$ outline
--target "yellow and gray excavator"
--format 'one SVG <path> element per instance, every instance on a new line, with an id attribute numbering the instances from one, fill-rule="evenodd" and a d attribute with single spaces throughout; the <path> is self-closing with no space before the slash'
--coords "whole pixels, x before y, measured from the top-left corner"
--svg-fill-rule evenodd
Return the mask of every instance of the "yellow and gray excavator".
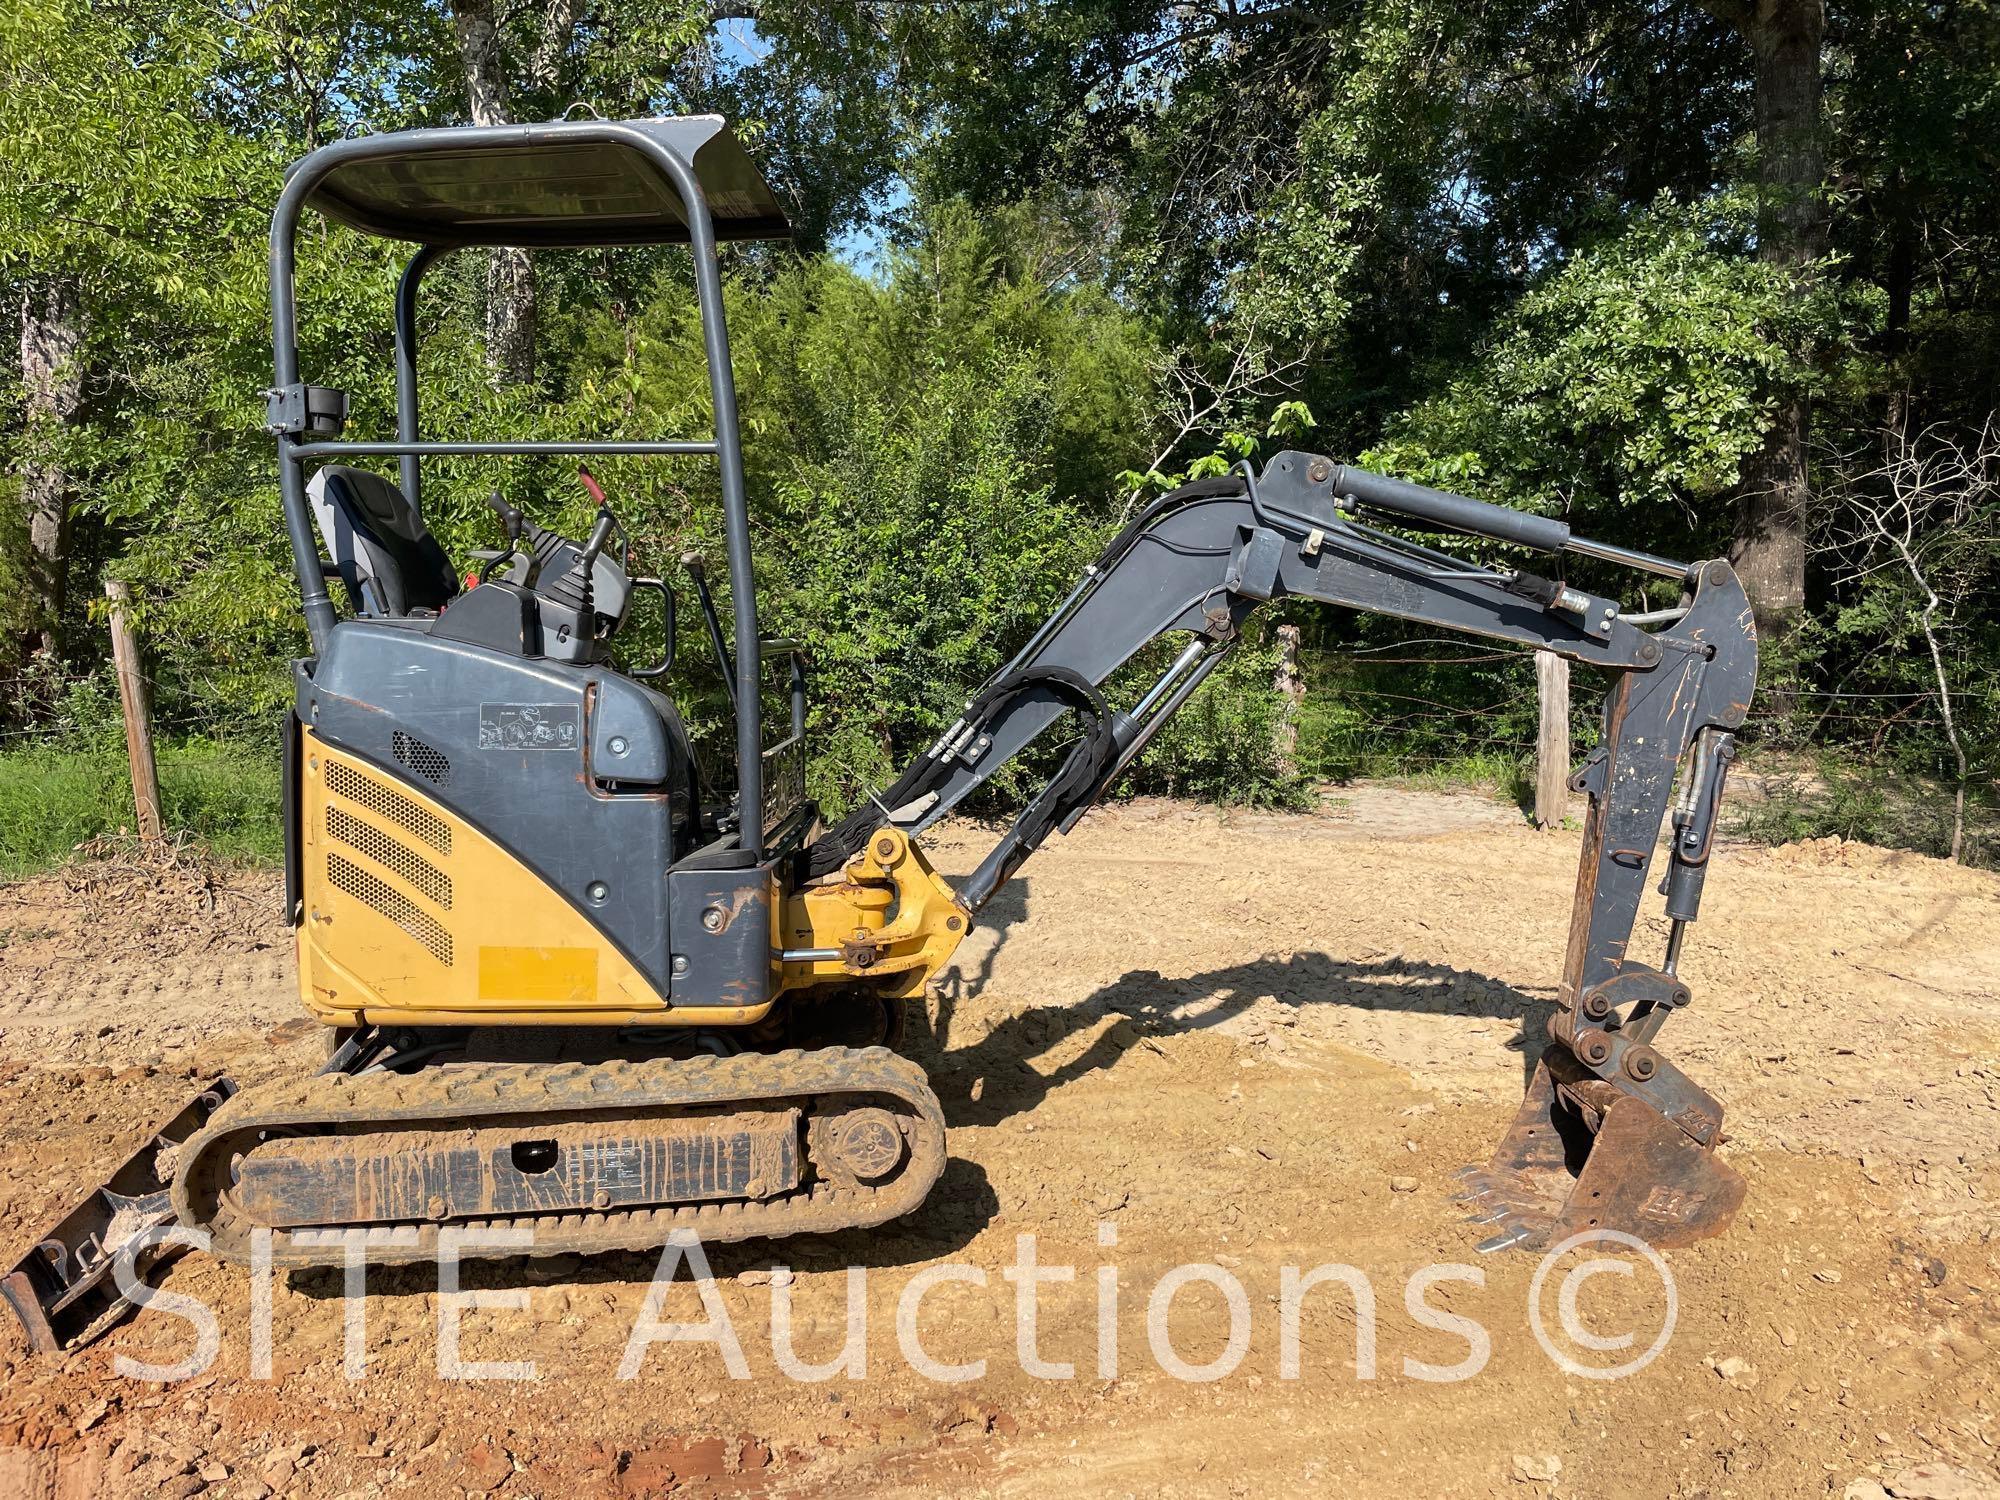
<path id="1" fill-rule="evenodd" d="M 1566 524 L 1290 452 L 1165 494 L 1122 530 L 951 726 L 855 813 L 824 829 L 803 788 L 810 691 L 806 646 L 761 634 L 717 243 L 786 233 L 778 201 L 720 118 L 420 130 L 340 140 L 296 164 L 276 205 L 269 247 L 276 372 L 266 411 L 312 654 L 293 664 L 295 703 L 284 737 L 285 892 L 304 1007 L 330 1030 L 330 1061 L 318 1075 L 237 1092 L 218 1080 L 20 1260 L 0 1286 L 42 1349 L 88 1337 L 124 1305 L 112 1268 L 140 1231 L 177 1219 L 231 1261 L 267 1248 L 276 1267 L 430 1258 L 447 1228 L 528 1230 L 541 1254 L 657 1247 L 682 1228 L 717 1242 L 877 1225 L 921 1205 L 946 1161 L 945 1117 L 921 1067 L 899 1051 L 903 1010 L 948 963 L 990 898 L 1052 832 L 1071 829 L 1237 645 L 1247 616 L 1268 601 L 1303 598 L 1549 651 L 1610 674 L 1601 741 L 1574 778 L 1589 806 L 1559 1001 L 1526 1099 L 1489 1165 L 1467 1171 L 1461 1192 L 1490 1249 L 1546 1246 L 1582 1229 L 1615 1229 L 1670 1247 L 1726 1228 L 1745 1185 L 1716 1155 L 1723 1109 L 1653 1046 L 1662 1023 L 1690 999 L 1677 959 L 1701 898 L 1723 783 L 1755 686 L 1755 630 L 1742 586 L 1724 561 L 1684 563 L 1576 537 Z M 422 434 L 416 308 L 425 269 L 454 249 L 666 244 L 690 247 L 714 420 L 707 437 L 497 442 Z M 589 475 L 595 522 L 580 541 L 544 529 L 496 495 L 501 543 L 465 582 L 422 520 L 424 461 L 460 455 L 700 457 L 718 467 L 728 566 L 729 628 L 700 569 L 692 573 L 708 642 L 734 703 L 733 773 L 705 774 L 669 696 L 677 598 L 663 580 L 640 576 L 614 507 Z M 294 241 L 305 212 L 415 246 L 395 298 L 397 421 L 394 439 L 346 439 L 347 396 L 301 374 Z M 1059 766 L 969 877 L 948 883 L 925 858 L 923 835 L 1058 723 L 1070 736 Z M 1674 579 L 1680 603 L 1647 615 L 1557 578 L 1443 549 L 1445 534 Z M 1667 946 L 1655 965 L 1628 948 L 1664 828 Z M 611 647 L 650 599 L 669 643 L 660 661 L 620 669 Z M 1127 704 L 1106 701 L 1106 681 L 1162 636 L 1164 671 Z M 396 482 L 365 464 L 396 459 Z"/>

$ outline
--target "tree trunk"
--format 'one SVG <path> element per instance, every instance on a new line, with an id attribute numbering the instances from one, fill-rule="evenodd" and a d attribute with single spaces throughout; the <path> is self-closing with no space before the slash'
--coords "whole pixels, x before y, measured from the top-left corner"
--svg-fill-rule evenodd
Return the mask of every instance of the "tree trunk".
<path id="1" fill-rule="evenodd" d="M 1728 554 L 1752 603 L 1761 637 L 1778 640 L 1793 628 L 1805 603 L 1806 530 L 1809 494 L 1806 467 L 1807 403 L 1801 395 L 1782 400 L 1761 449 L 1743 464 L 1735 530 Z"/>
<path id="2" fill-rule="evenodd" d="M 531 89 L 545 93 L 554 89 L 558 83 L 562 60 L 570 45 L 583 10 L 583 0 L 550 0 L 540 36 L 528 66 L 528 81 Z"/>
<path id="3" fill-rule="evenodd" d="M 1714 0 L 1710 7 L 1741 34 L 1755 57 L 1755 107 L 1759 170 L 1759 246 L 1762 259 L 1792 271 L 1803 282 L 1825 246 L 1828 216 L 1823 196 L 1822 93 L 1821 54 L 1825 23 L 1823 0 Z M 1731 558 L 1747 586 L 1761 632 L 1771 639 L 1789 633 L 1804 605 L 1808 506 L 1807 453 L 1810 413 L 1806 395 L 1794 391 L 1783 398 L 1763 448 L 1745 464 Z"/>
<path id="4" fill-rule="evenodd" d="M 537 294 L 533 263 L 527 251 L 516 247 L 497 247 L 490 252 L 486 284 L 486 341 L 488 365 L 495 379 L 502 384 L 530 384 L 536 377 Z M 512 123 L 512 105 L 504 54 L 491 0 L 455 0 L 453 8 L 455 34 L 465 79 L 472 122 L 478 126 Z"/>
<path id="5" fill-rule="evenodd" d="M 27 573 L 31 592 L 30 647 L 52 655 L 59 653 L 70 547 L 70 475 L 49 451 L 61 427 L 75 415 L 81 404 L 83 371 L 80 353 L 85 325 L 72 288 L 58 283 L 31 286 L 23 295 L 20 311 L 20 366 L 25 395 L 26 444 L 21 476 L 29 545 Z"/>

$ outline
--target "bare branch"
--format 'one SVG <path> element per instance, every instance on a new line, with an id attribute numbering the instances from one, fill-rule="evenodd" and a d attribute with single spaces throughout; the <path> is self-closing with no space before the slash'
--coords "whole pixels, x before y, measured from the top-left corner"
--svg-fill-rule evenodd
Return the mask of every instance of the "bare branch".
<path id="1" fill-rule="evenodd" d="M 1164 412 L 1173 429 L 1146 466 L 1147 474 L 1161 469 L 1188 438 L 1251 398 L 1297 388 L 1297 375 L 1307 361 L 1302 355 L 1272 365 L 1269 350 L 1252 318 L 1239 339 L 1226 374 L 1216 379 L 1188 359 L 1185 349 L 1169 353 L 1159 367 Z M 1143 483 L 1134 487 L 1126 497 L 1121 512 L 1128 517 L 1146 491 Z"/>
<path id="2" fill-rule="evenodd" d="M 1947 639 L 1961 624 L 1962 609 L 2000 566 L 2000 412 L 1993 413 L 1974 437 L 1937 426 L 1911 437 L 1891 430 L 1874 462 L 1838 456 L 1830 466 L 1829 518 L 1825 525 L 1826 549 L 1838 556 L 1846 570 L 1838 581 L 1845 586 L 1893 572 L 1906 579 L 1917 600 L 1909 621 L 1924 642 L 1931 670 L 1932 692 L 1956 770 L 1950 852 L 1954 861 L 1964 861 L 1966 794 L 1973 772 L 1948 669 Z"/>

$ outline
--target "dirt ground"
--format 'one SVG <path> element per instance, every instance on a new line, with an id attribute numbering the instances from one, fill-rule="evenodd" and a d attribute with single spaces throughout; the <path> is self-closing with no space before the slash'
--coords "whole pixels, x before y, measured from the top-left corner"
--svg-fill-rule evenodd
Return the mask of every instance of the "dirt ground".
<path id="1" fill-rule="evenodd" d="M 67 1360 L 0 1355 L 0 1495 L 433 1495 L 1427 1495 L 1967 1497 L 2000 1495 L 2000 877 L 1849 843 L 1723 848 L 1683 968 L 1696 996 L 1661 1045 L 1728 1105 L 1726 1157 L 1749 1177 L 1749 1204 L 1727 1236 L 1669 1254 L 1675 1320 L 1657 1358 L 1618 1380 L 1567 1372 L 1535 1336 L 1530 1301 L 1557 1328 L 1563 1267 L 1536 1288 L 1533 1255 L 1480 1256 L 1451 1196 L 1458 1167 L 1485 1158 L 1515 1106 L 1560 965 L 1578 836 L 1526 830 L 1513 809 L 1482 799 L 1363 786 L 1309 815 L 1232 814 L 1150 801 L 1102 810 L 1035 858 L 965 947 L 911 1035 L 950 1117 L 952 1163 L 920 1213 L 883 1231 L 712 1250 L 713 1294 L 741 1348 L 740 1380 L 715 1342 L 641 1342 L 653 1256 L 468 1265 L 466 1288 L 515 1295 L 526 1307 L 463 1312 L 463 1359 L 533 1361 L 534 1379 L 441 1379 L 438 1277 L 431 1268 L 373 1272 L 351 1351 L 335 1273 L 280 1275 L 271 1289 L 272 1376 L 253 1379 L 250 1278 L 197 1253 L 173 1263 L 162 1284 L 216 1310 L 221 1351 L 205 1374 L 170 1384 L 117 1374 L 114 1360 L 181 1361 L 197 1343 L 190 1323 L 157 1306 Z M 274 875 L 105 863 L 0 890 L 0 1234 L 7 1258 L 201 1077 L 225 1070 L 246 1084 L 314 1067 L 319 1038 L 299 1019 Z M 1577 1315 L 1600 1340 L 1633 1335 L 1623 1352 L 1551 1347 L 1596 1370 L 1646 1350 L 1667 1317 L 1667 1291 L 1642 1261 L 1582 1282 Z M 852 1289 L 866 1318 L 866 1364 L 809 1384 L 783 1374 L 773 1309 L 787 1300 L 797 1360 L 834 1359 Z M 1357 1356 L 1371 1320 L 1348 1285 L 1314 1287 L 1286 1340 L 1286 1268 L 1355 1267 L 1373 1301 L 1373 1368 Z M 1070 1379 L 1026 1368 L 1013 1267 L 1026 1234 L 1043 1269 L 1032 1354 L 1075 1367 Z M 951 1382 L 903 1355 L 896 1315 L 920 1293 L 916 1331 L 929 1360 L 985 1370 Z M 720 1325 L 685 1275 L 653 1307 L 654 1320 Z M 976 861 L 981 831 L 956 827 L 935 846 L 947 872 Z M 920 1273 L 961 1267 L 925 1292 Z"/>

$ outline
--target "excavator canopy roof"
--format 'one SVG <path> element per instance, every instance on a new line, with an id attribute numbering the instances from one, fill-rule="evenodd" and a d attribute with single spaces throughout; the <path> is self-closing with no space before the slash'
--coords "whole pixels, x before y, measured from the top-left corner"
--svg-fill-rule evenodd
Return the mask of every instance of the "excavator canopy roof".
<path id="1" fill-rule="evenodd" d="M 610 130 L 628 139 L 581 139 L 570 122 L 406 131 L 370 138 L 370 153 L 333 166 L 305 200 L 328 217 L 372 235 L 430 245 L 590 246 L 685 242 L 690 236 L 676 188 L 633 136 L 649 137 L 692 166 L 719 240 L 775 239 L 789 236 L 790 226 L 768 183 L 719 115 L 617 122 Z M 407 143 L 408 150 L 382 150 L 397 142 Z"/>

